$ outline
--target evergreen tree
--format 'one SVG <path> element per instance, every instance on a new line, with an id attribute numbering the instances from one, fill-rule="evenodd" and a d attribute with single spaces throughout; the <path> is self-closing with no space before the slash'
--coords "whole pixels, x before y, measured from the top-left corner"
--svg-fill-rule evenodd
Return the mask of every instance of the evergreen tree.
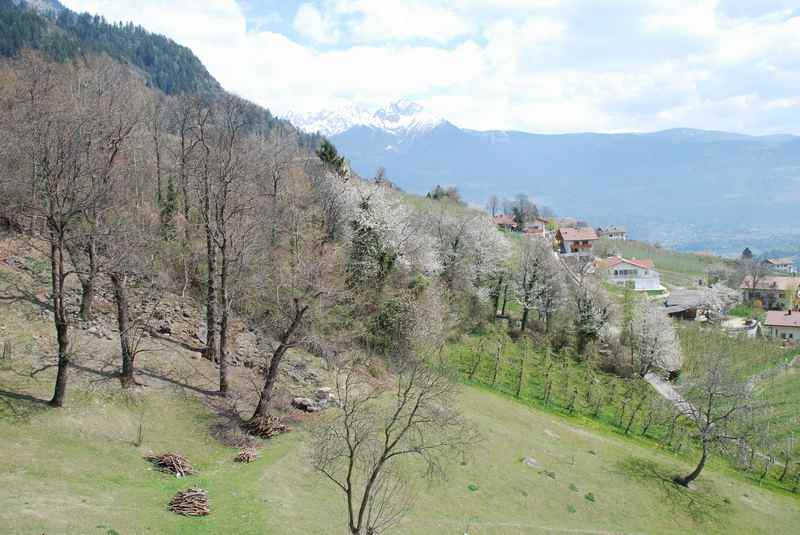
<path id="1" fill-rule="evenodd" d="M 340 174 L 343 172 L 345 160 L 342 156 L 340 156 L 335 146 L 331 142 L 326 139 L 323 139 L 318 150 L 316 152 L 317 155 L 324 164 L 331 169 Z"/>
<path id="2" fill-rule="evenodd" d="M 174 176 L 170 175 L 167 184 L 167 191 L 161 207 L 160 219 L 161 221 L 161 232 L 162 238 L 166 241 L 172 241 L 177 236 L 175 219 L 178 209 L 178 197 L 176 183 Z"/>

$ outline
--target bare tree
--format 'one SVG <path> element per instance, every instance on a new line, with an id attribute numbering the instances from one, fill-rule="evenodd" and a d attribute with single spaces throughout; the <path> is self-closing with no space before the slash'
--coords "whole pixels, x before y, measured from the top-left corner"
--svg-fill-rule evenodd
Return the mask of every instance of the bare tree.
<path id="1" fill-rule="evenodd" d="M 136 384 L 134 375 L 136 355 L 143 350 L 142 342 L 144 334 L 149 327 L 152 314 L 147 312 L 138 317 L 131 317 L 130 307 L 129 284 L 131 280 L 146 280 L 153 270 L 154 258 L 153 240 L 156 233 L 157 224 L 142 213 L 137 211 L 134 204 L 129 202 L 123 191 L 119 191 L 116 200 L 115 218 L 107 224 L 98 241 L 99 250 L 107 260 L 104 264 L 103 271 L 108 277 L 112 285 L 115 303 L 121 355 L 121 366 L 120 381 L 123 388 L 130 388 Z"/>
<path id="2" fill-rule="evenodd" d="M 752 258 L 743 258 L 738 261 L 738 273 L 746 288 L 753 289 L 757 289 L 763 278 L 768 274 L 768 270 L 763 263 Z"/>
<path id="3" fill-rule="evenodd" d="M 734 441 L 738 438 L 735 425 L 738 418 L 756 407 L 756 403 L 746 383 L 736 375 L 725 346 L 716 345 L 706 349 L 695 370 L 691 371 L 686 383 L 682 389 L 682 393 L 688 404 L 684 411 L 687 415 L 702 449 L 701 457 L 696 467 L 687 475 L 674 477 L 675 482 L 686 487 L 701 474 L 712 448 L 726 441 Z"/>
<path id="4" fill-rule="evenodd" d="M 93 61 L 80 78 L 79 91 L 74 92 L 76 111 L 82 118 L 89 137 L 84 147 L 84 157 L 91 194 L 90 201 L 82 212 L 82 223 L 71 240 L 65 242 L 82 288 L 80 310 L 80 319 L 89 320 L 92 311 L 97 277 L 100 272 L 102 259 L 98 251 L 98 236 L 102 231 L 103 221 L 114 189 L 115 171 L 125 143 L 129 140 L 139 120 L 138 99 L 130 73 L 121 65 L 107 58 Z"/>
<path id="5" fill-rule="evenodd" d="M 486 206 L 490 213 L 492 217 L 496 216 L 500 208 L 501 202 L 497 195 L 492 194 L 489 198 Z"/>
<path id="6" fill-rule="evenodd" d="M 402 458 L 415 459 L 424 465 L 428 474 L 444 474 L 446 452 L 460 451 L 477 441 L 477 436 L 456 409 L 454 386 L 442 372 L 414 359 L 398 370 L 391 384 L 367 382 L 356 363 L 337 375 L 337 392 L 340 404 L 319 421 L 313 430 L 312 460 L 315 467 L 343 493 L 346 503 L 349 532 L 354 535 L 372 535 L 381 533 L 395 525 L 408 512 L 414 501 L 397 468 Z"/>
<path id="7" fill-rule="evenodd" d="M 335 284 L 338 262 L 333 250 L 326 245 L 324 233 L 317 223 L 320 214 L 309 208 L 308 203 L 312 196 L 299 180 L 289 188 L 284 199 L 286 206 L 279 233 L 279 241 L 274 248 L 267 244 L 267 251 L 260 257 L 265 264 L 254 274 L 255 280 L 251 284 L 252 313 L 277 340 L 264 369 L 263 382 L 256 408 L 244 427 L 254 434 L 269 437 L 277 430 L 275 419 L 270 414 L 275 385 L 282 362 L 288 350 L 301 344 L 310 336 L 312 307 L 325 304 L 325 298 L 334 292 Z M 323 310 L 321 305 L 316 311 Z"/>
<path id="8" fill-rule="evenodd" d="M 40 76 L 23 83 L 33 96 L 15 109 L 26 121 L 19 133 L 30 150 L 35 191 L 20 208 L 46 221 L 48 249 L 51 271 L 51 297 L 58 352 L 56 383 L 50 405 L 63 407 L 70 363 L 69 319 L 65 303 L 67 278 L 71 273 L 66 254 L 71 240 L 78 239 L 81 221 L 87 213 L 98 213 L 108 191 L 108 178 L 121 144 L 132 128 L 127 122 L 117 122 L 114 117 L 99 117 L 95 106 L 114 101 L 113 97 L 106 101 L 107 91 L 114 92 L 105 82 L 104 65 L 88 64 L 63 66 L 43 84 Z M 42 60 L 28 55 L 21 62 L 37 62 Z M 42 73 L 45 69 L 33 68 L 33 72 Z"/>

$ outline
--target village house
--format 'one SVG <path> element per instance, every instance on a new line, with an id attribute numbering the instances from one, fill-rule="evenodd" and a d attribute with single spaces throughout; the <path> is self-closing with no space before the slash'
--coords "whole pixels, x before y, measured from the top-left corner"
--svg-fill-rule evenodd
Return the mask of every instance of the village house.
<path id="1" fill-rule="evenodd" d="M 747 276 L 743 281 L 739 287 L 744 301 L 750 303 L 760 301 L 762 307 L 766 310 L 778 310 L 786 308 L 785 298 L 788 292 L 793 292 L 797 295 L 800 278 L 794 277 L 772 276 L 768 276 L 757 278 L 755 285 L 751 276 Z"/>
<path id="2" fill-rule="evenodd" d="M 512 216 L 507 214 L 500 214 L 493 217 L 495 225 L 500 229 L 509 230 L 516 230 L 518 225 Z"/>
<path id="3" fill-rule="evenodd" d="M 629 287 L 637 291 L 665 291 L 660 281 L 660 273 L 655 270 L 653 261 L 649 259 L 638 260 L 634 259 L 625 259 L 619 256 L 613 256 L 596 262 L 597 269 L 605 278 L 608 282 L 616 285 Z"/>
<path id="4" fill-rule="evenodd" d="M 788 258 L 778 258 L 776 259 L 767 259 L 763 261 L 763 265 L 770 270 L 779 271 L 791 274 L 795 274 L 794 261 Z"/>
<path id="5" fill-rule="evenodd" d="M 582 227 L 580 228 L 560 228 L 556 234 L 556 239 L 558 243 L 560 253 L 564 255 L 589 256 L 593 256 L 594 245 L 598 239 L 597 235 L 592 227 Z"/>
<path id="6" fill-rule="evenodd" d="M 788 341 L 795 342 L 800 341 L 800 311 L 771 311 L 767 312 L 766 318 L 764 324 L 766 333 L 770 336 Z"/>
<path id="7" fill-rule="evenodd" d="M 599 227 L 596 232 L 599 237 L 604 237 L 611 240 L 618 240 L 622 241 L 627 240 L 627 231 L 626 227 L 622 226 L 610 226 L 604 229 Z"/>
<path id="8" fill-rule="evenodd" d="M 526 222 L 525 227 L 523 233 L 527 235 L 536 237 L 547 238 L 549 234 L 547 228 L 548 220 L 537 217 L 532 221 Z"/>

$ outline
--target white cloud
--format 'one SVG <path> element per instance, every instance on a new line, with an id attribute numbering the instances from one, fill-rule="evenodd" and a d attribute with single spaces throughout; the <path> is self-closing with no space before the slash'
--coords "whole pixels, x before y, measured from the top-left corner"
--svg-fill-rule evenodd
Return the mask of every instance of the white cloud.
<path id="1" fill-rule="evenodd" d="M 224 87 L 279 112 L 311 111 L 349 103 L 376 106 L 405 97 L 417 100 L 432 111 L 462 126 L 481 129 L 513 129 L 544 132 L 650 130 L 680 126 L 743 130 L 755 133 L 800 132 L 800 18 L 784 8 L 758 11 L 749 4 L 746 16 L 733 15 L 737 10 L 722 11 L 717 1 L 697 0 L 622 2 L 615 0 L 499 0 L 469 0 L 456 4 L 438 0 L 307 0 L 288 16 L 293 28 L 249 29 L 242 7 L 234 0 L 62 0 L 70 8 L 101 13 L 111 20 L 133 21 L 191 47 Z"/>
<path id="2" fill-rule="evenodd" d="M 315 42 L 324 44 L 335 43 L 339 40 L 339 32 L 334 22 L 325 16 L 321 11 L 311 4 L 305 3 L 300 6 L 297 11 L 293 23 L 293 27 L 296 32 L 309 38 Z"/>
<path id="3" fill-rule="evenodd" d="M 382 0 L 378 2 L 371 0 L 338 0 L 335 10 L 341 15 L 355 15 L 355 20 L 350 23 L 353 39 L 364 42 L 377 43 L 396 40 L 403 41 L 415 39 L 429 40 L 438 43 L 446 43 L 455 38 L 466 35 L 474 29 L 472 23 L 447 6 L 419 0 Z"/>

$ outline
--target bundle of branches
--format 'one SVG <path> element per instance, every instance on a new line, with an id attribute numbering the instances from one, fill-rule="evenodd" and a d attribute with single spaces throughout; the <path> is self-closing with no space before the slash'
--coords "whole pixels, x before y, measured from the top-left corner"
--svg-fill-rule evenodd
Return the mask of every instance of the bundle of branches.
<path id="1" fill-rule="evenodd" d="M 262 438 L 269 439 L 276 435 L 289 431 L 288 427 L 277 418 L 270 415 L 268 415 L 262 418 L 252 418 L 243 425 L 244 429 L 251 434 Z"/>
<path id="2" fill-rule="evenodd" d="M 168 509 L 175 513 L 186 516 L 204 516 L 210 514 L 207 491 L 195 487 L 177 493 L 169 503 Z"/>
<path id="3" fill-rule="evenodd" d="M 248 447 L 240 450 L 234 460 L 235 462 L 244 463 L 250 463 L 256 460 L 258 455 L 257 450 L 252 447 Z"/>
<path id="4" fill-rule="evenodd" d="M 160 469 L 161 471 L 174 474 L 179 478 L 195 473 L 189 461 L 181 455 L 172 453 L 166 453 L 159 455 L 146 457 L 146 459 Z"/>

